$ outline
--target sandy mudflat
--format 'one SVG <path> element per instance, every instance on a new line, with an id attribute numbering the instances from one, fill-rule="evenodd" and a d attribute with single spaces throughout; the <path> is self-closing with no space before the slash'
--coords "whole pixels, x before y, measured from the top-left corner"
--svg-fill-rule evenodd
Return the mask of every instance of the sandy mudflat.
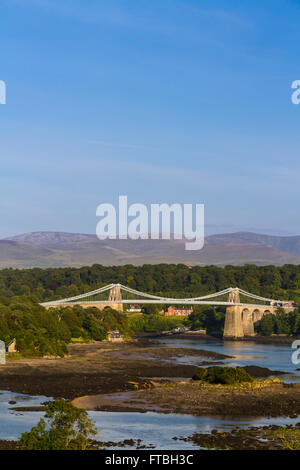
<path id="1" fill-rule="evenodd" d="M 237 417 L 262 417 L 290 416 L 295 417 L 300 414 L 300 384 L 288 385 L 273 382 L 268 380 L 257 380 L 254 384 L 235 386 L 227 386 L 202 384 L 197 381 L 180 381 L 171 383 L 153 383 L 152 387 L 125 393 L 87 396 L 79 397 L 72 401 L 74 405 L 81 408 L 108 411 L 155 411 L 167 413 L 178 413 L 198 415 Z"/>
<path id="2" fill-rule="evenodd" d="M 78 396 L 120 392 L 134 390 L 137 386 L 131 382 L 139 383 L 139 387 L 148 387 L 153 377 L 160 379 L 168 378 L 172 379 L 183 378 L 190 378 L 194 372 L 196 366 L 178 363 L 178 359 L 187 355 L 192 358 L 194 365 L 220 363 L 226 356 L 212 352 L 180 348 L 153 348 L 153 342 L 144 340 L 120 343 L 99 342 L 95 343 L 70 345 L 68 357 L 53 359 L 31 359 L 11 360 L 4 366 L 0 366 L 0 389 L 29 394 L 72 399 Z"/>
<path id="3" fill-rule="evenodd" d="M 275 416 L 300 414 L 300 384 L 289 387 L 279 384 L 270 384 L 261 388 L 242 388 L 210 386 L 188 381 L 194 373 L 196 365 L 221 363 L 227 356 L 212 352 L 192 349 L 157 347 L 151 341 L 140 340 L 114 344 L 106 342 L 70 345 L 68 357 L 56 359 L 26 359 L 9 361 L 6 366 L 0 366 L 0 390 L 9 390 L 15 392 L 52 397 L 60 397 L 72 400 L 76 398 L 75 405 L 85 408 L 118 411 L 155 411 L 183 413 L 203 415 L 252 416 Z M 188 356 L 192 361 L 193 365 L 178 362 Z"/>

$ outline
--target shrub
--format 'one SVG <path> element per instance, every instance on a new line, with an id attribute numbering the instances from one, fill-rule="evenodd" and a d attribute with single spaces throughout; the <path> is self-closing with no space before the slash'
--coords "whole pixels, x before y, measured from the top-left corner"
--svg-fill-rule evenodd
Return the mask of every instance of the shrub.
<path id="1" fill-rule="evenodd" d="M 195 373 L 192 378 L 194 380 L 198 380 L 205 381 L 207 376 L 208 369 L 198 367 L 195 372 Z"/>
<path id="2" fill-rule="evenodd" d="M 230 385 L 238 383 L 247 382 L 252 382 L 253 378 L 243 368 L 239 367 L 221 367 L 215 366 L 207 369 L 197 368 L 193 377 L 191 378 L 194 380 L 201 380 L 211 384 L 223 384 Z"/>
<path id="3" fill-rule="evenodd" d="M 300 432 L 298 428 L 290 428 L 280 427 L 274 434 L 278 436 L 282 443 L 283 447 L 289 450 L 300 450 Z"/>
<path id="4" fill-rule="evenodd" d="M 91 447 L 93 439 L 97 432 L 93 422 L 88 416 L 85 410 L 76 408 L 70 403 L 57 398 L 54 402 L 50 402 L 47 410 L 45 414 L 46 421 L 42 419 L 28 432 L 23 433 L 18 443 L 19 448 L 25 450 L 85 450 Z"/>

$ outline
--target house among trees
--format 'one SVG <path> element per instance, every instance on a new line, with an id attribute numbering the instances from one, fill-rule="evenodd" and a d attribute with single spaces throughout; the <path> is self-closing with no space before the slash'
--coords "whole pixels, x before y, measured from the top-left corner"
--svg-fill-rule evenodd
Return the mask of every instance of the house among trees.
<path id="1" fill-rule="evenodd" d="M 193 308 L 191 307 L 186 307 L 178 308 L 173 306 L 169 306 L 167 310 L 164 313 L 165 316 L 188 316 L 193 313 Z"/>
<path id="2" fill-rule="evenodd" d="M 144 313 L 145 309 L 140 305 L 130 305 L 130 306 L 127 310 L 127 312 L 134 313 Z"/>
<path id="3" fill-rule="evenodd" d="M 115 342 L 120 342 L 124 340 L 124 336 L 117 330 L 116 330 L 108 333 L 108 341 Z"/>

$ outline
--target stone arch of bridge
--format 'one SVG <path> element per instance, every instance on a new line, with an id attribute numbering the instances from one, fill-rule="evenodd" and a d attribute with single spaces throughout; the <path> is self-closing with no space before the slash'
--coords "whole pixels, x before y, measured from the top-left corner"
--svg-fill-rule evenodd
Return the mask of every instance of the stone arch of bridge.
<path id="1" fill-rule="evenodd" d="M 246 307 L 247 308 L 243 308 L 241 312 L 241 318 L 243 330 L 244 335 L 249 336 L 253 336 L 254 334 L 254 325 L 252 315 L 252 311 L 250 308 Z"/>
<path id="2" fill-rule="evenodd" d="M 261 320 L 263 314 L 260 309 L 256 308 L 255 308 L 252 313 L 252 321 L 255 323 L 259 321 L 260 320 Z"/>
<path id="3" fill-rule="evenodd" d="M 272 313 L 269 309 L 265 309 L 267 310 L 264 310 L 263 315 L 271 315 Z"/>

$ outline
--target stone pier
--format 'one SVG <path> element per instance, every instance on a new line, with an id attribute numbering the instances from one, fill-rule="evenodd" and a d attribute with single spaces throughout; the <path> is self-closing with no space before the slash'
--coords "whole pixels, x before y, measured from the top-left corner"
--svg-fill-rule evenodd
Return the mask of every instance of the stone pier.
<path id="1" fill-rule="evenodd" d="M 231 306 L 226 308 L 226 313 L 224 331 L 223 337 L 232 337 L 237 338 L 242 337 L 244 336 L 244 332 L 241 317 L 241 308 L 238 306 Z"/>
<path id="2" fill-rule="evenodd" d="M 272 314 L 276 316 L 277 312 L 278 306 L 260 306 L 248 304 L 247 306 L 242 306 L 234 305 L 226 308 L 226 313 L 224 330 L 223 337 L 226 338 L 239 338 L 245 336 L 255 336 L 254 325 L 261 320 L 264 315 Z M 282 307 L 287 314 L 296 308 L 289 301 Z"/>

